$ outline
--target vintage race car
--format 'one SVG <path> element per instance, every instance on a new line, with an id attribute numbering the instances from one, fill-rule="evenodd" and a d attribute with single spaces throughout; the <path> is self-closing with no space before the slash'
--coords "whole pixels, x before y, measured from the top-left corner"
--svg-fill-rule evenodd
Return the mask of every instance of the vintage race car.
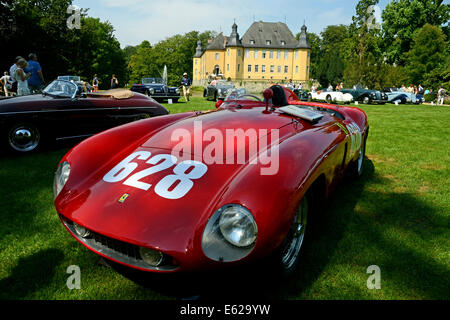
<path id="1" fill-rule="evenodd" d="M 153 98 L 158 101 L 161 101 L 171 99 L 175 103 L 177 103 L 180 97 L 180 89 L 176 87 L 172 87 L 168 86 L 162 78 L 143 78 L 139 84 L 134 84 L 130 90 L 136 92 L 141 93 Z"/>
<path id="2" fill-rule="evenodd" d="M 235 87 L 231 82 L 219 80 L 217 84 L 215 85 L 208 85 L 204 90 L 203 96 L 208 100 L 216 101 L 219 100 L 224 100 L 230 92 L 234 91 L 235 90 L 241 90 L 241 94 L 245 92 L 245 89 L 235 89 Z"/>
<path id="3" fill-rule="evenodd" d="M 316 213 L 325 199 L 344 175 L 362 176 L 365 150 L 369 129 L 367 117 L 361 109 L 300 101 L 293 92 L 280 86 L 273 86 L 264 92 L 264 101 L 253 95 L 234 96 L 227 99 L 215 111 L 182 113 L 143 120 L 105 131 L 82 142 L 65 155 L 58 166 L 54 181 L 55 207 L 64 226 L 80 243 L 97 254 L 122 265 L 148 272 L 172 273 L 224 268 L 266 258 L 283 274 L 290 275 L 296 269 L 308 224 L 308 216 Z"/>
<path id="4" fill-rule="evenodd" d="M 309 101 L 324 101 L 331 104 L 332 103 L 350 103 L 353 101 L 353 97 L 351 94 L 338 91 L 334 91 L 320 90 L 321 91 L 314 92 L 310 92 L 309 95 Z"/>
<path id="5" fill-rule="evenodd" d="M 152 99 L 140 94 L 122 89 L 118 89 L 96 93 L 83 92 L 83 88 L 75 82 L 62 80 L 55 80 L 44 89 L 42 94 L 38 94 L 0 99 L 0 132 L 2 142 L 12 150 L 23 153 L 34 151 L 45 141 L 49 142 L 62 139 L 87 137 L 106 129 L 139 119 L 168 114 L 167 110 Z"/>
<path id="6" fill-rule="evenodd" d="M 404 103 L 420 104 L 424 102 L 424 98 L 423 95 L 417 95 L 413 93 L 402 91 L 401 89 L 393 88 L 383 88 L 383 92 L 385 92 L 388 97 L 388 102 L 393 103 L 406 104 Z"/>

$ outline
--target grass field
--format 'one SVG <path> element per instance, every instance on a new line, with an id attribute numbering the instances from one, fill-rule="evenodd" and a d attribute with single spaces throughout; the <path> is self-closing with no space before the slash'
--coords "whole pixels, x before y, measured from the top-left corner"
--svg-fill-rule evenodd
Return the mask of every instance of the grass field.
<path id="1" fill-rule="evenodd" d="M 225 273 L 187 277 L 150 277 L 144 286 L 139 285 L 101 263 L 98 257 L 73 239 L 60 223 L 53 206 L 52 185 L 54 172 L 59 161 L 72 145 L 63 145 L 31 155 L 23 156 L 0 155 L 0 299 L 176 299 L 185 293 L 179 288 L 199 290 L 201 298 L 206 291 L 209 297 L 220 297 L 220 291 L 226 292 L 231 299 L 237 285 L 239 295 L 249 298 L 262 297 L 279 299 L 450 299 L 450 231 L 449 227 L 450 203 L 450 107 L 384 105 L 386 106 L 362 106 L 368 115 L 371 129 L 368 141 L 364 176 L 356 182 L 346 181 L 340 184 L 317 223 L 309 227 L 300 268 L 291 281 L 280 281 L 268 271 L 246 269 Z M 214 109 L 214 102 L 205 102 L 201 97 L 195 97 L 189 102 L 167 106 L 171 112 Z M 66 287 L 67 269 L 71 265 L 78 265 L 81 270 L 81 290 L 70 290 Z M 369 290 L 365 284 L 369 276 L 366 271 L 370 265 L 379 265 L 381 272 L 381 290 Z"/>

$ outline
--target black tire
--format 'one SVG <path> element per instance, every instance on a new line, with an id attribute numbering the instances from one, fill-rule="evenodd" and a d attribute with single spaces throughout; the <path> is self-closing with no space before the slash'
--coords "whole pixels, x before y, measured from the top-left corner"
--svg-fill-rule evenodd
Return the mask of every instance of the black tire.
<path id="1" fill-rule="evenodd" d="M 303 246 L 307 224 L 312 202 L 311 193 L 307 192 L 301 201 L 297 209 L 291 225 L 291 227 L 285 239 L 280 247 L 273 256 L 274 262 L 282 277 L 287 278 L 293 275 L 299 263 L 301 255 L 301 250 Z"/>
<path id="2" fill-rule="evenodd" d="M 330 104 L 332 103 L 332 99 L 330 95 L 327 95 L 326 97 L 326 101 L 329 105 Z"/>
<path id="3" fill-rule="evenodd" d="M 349 172 L 350 176 L 354 177 L 355 178 L 359 178 L 363 175 L 364 167 L 364 161 L 366 150 L 366 146 L 367 138 L 369 133 L 369 129 L 367 129 L 366 133 L 362 139 L 364 139 L 363 140 L 358 159 L 351 164 L 350 163 Z"/>
<path id="4" fill-rule="evenodd" d="M 42 143 L 41 130 L 35 125 L 31 123 L 17 123 L 8 127 L 7 134 L 7 142 L 10 149 L 11 150 L 18 153 L 29 153 L 38 150 Z"/>
<path id="5" fill-rule="evenodd" d="M 176 98 L 174 100 L 173 98 L 173 103 L 178 103 L 178 100 L 180 99 Z"/>
<path id="6" fill-rule="evenodd" d="M 217 92 L 214 93 L 214 97 L 213 101 L 217 101 Z"/>
<path id="7" fill-rule="evenodd" d="M 145 90 L 144 94 L 150 97 L 150 93 L 149 90 Z"/>
<path id="8" fill-rule="evenodd" d="M 204 99 L 206 97 L 207 99 L 207 89 L 204 89 L 203 95 Z"/>
<path id="9" fill-rule="evenodd" d="M 310 94 L 308 94 L 308 97 L 307 99 L 310 103 L 312 100 L 312 95 Z"/>

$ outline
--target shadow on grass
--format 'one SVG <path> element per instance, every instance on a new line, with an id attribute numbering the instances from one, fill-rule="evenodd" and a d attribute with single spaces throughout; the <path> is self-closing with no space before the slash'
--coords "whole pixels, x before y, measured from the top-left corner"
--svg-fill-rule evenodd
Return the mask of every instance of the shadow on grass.
<path id="1" fill-rule="evenodd" d="M 0 299 L 13 299 L 11 300 L 29 298 L 32 293 L 41 289 L 50 283 L 55 273 L 55 267 L 60 264 L 64 257 L 62 251 L 55 249 L 45 249 L 24 258 L 19 258 L 17 265 L 12 271 L 10 276 L 1 280 L 0 281 Z"/>

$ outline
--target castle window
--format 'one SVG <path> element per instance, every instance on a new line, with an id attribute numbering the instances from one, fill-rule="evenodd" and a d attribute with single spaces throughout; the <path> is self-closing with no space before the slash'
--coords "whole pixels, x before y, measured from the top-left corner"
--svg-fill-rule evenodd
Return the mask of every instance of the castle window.
<path id="1" fill-rule="evenodd" d="M 238 49 L 238 56 L 241 56 L 241 51 L 242 50 Z"/>
<path id="2" fill-rule="evenodd" d="M 289 70 L 288 66 L 284 66 L 284 73 L 288 73 L 288 69 Z"/>
<path id="3" fill-rule="evenodd" d="M 237 67 L 237 71 L 240 72 L 240 64 L 238 64 Z"/>
<path id="4" fill-rule="evenodd" d="M 251 72 L 252 70 L 252 65 L 248 65 L 248 72 Z"/>
<path id="5" fill-rule="evenodd" d="M 295 51 L 295 59 L 298 59 L 298 51 Z"/>
<path id="6" fill-rule="evenodd" d="M 248 58 L 249 58 L 250 54 L 250 50 L 248 49 L 246 49 L 245 52 L 245 57 Z"/>
<path id="7" fill-rule="evenodd" d="M 255 50 L 254 53 L 254 58 L 257 59 L 258 57 L 258 50 Z"/>
<path id="8" fill-rule="evenodd" d="M 250 44 L 255 44 L 255 40 L 250 40 Z"/>
<path id="9" fill-rule="evenodd" d="M 277 72 L 280 73 L 281 73 L 281 66 L 277 66 Z"/>
<path id="10" fill-rule="evenodd" d="M 218 60 L 219 60 L 219 53 L 216 53 L 215 55 L 215 59 Z"/>
<path id="11" fill-rule="evenodd" d="M 259 65 L 255 65 L 255 72 L 259 72 Z"/>
<path id="12" fill-rule="evenodd" d="M 273 59 L 274 55 L 274 51 L 272 50 L 271 49 L 269 55 L 270 59 Z"/>
<path id="13" fill-rule="evenodd" d="M 281 57 L 281 50 L 278 50 L 277 53 L 277 59 L 280 59 Z"/>
<path id="14" fill-rule="evenodd" d="M 294 72 L 298 73 L 298 67 L 297 65 L 295 70 L 297 70 Z"/>
<path id="15" fill-rule="evenodd" d="M 274 65 L 271 65 L 270 68 L 270 72 L 273 73 L 274 71 Z"/>
<path id="16" fill-rule="evenodd" d="M 284 59 L 288 59 L 288 50 L 285 50 L 284 53 Z"/>
<path id="17" fill-rule="evenodd" d="M 266 52 L 264 49 L 262 52 L 262 58 L 265 59 L 266 57 Z"/>
<path id="18" fill-rule="evenodd" d="M 227 56 L 231 55 L 230 54 L 230 49 L 227 49 Z"/>
<path id="19" fill-rule="evenodd" d="M 229 71 L 229 64 L 227 64 L 227 71 Z"/>
<path id="20" fill-rule="evenodd" d="M 266 45 L 271 45 L 271 40 L 266 40 Z"/>
<path id="21" fill-rule="evenodd" d="M 262 71 L 260 72 L 265 73 L 266 71 L 266 66 L 264 65 L 262 65 Z"/>
<path id="22" fill-rule="evenodd" d="M 281 46 L 282 44 L 284 46 L 286 43 L 283 39 L 281 42 Z"/>

